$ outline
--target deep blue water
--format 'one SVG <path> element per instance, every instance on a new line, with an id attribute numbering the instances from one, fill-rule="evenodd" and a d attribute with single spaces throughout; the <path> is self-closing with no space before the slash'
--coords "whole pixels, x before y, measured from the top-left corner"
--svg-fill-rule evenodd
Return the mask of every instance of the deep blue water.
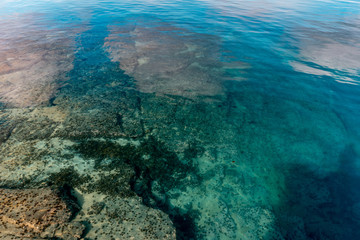
<path id="1" fill-rule="evenodd" d="M 79 141 L 95 138 L 113 139 L 120 138 L 140 140 L 153 137 L 172 150 L 182 159 L 191 159 L 196 171 L 187 173 L 170 187 L 161 185 L 164 179 L 148 174 L 150 187 L 146 191 L 136 185 L 132 187 L 148 206 L 160 209 L 169 215 L 177 228 L 180 239 L 360 239 L 360 127 L 360 3 L 356 1 L 280 1 L 242 0 L 216 1 L 212 0 L 178 1 L 155 0 L 149 1 L 4 1 L 0 2 L 0 90 L 1 107 L 4 113 L 17 109 L 30 109 L 48 107 L 64 108 L 68 114 L 63 126 L 79 126 L 78 133 L 47 135 L 40 140 L 57 137 Z M 108 127 L 107 113 L 116 120 L 120 130 Z M 186 145 L 195 146 L 196 154 L 185 152 Z M 177 170 L 175 166 L 165 182 L 176 178 L 172 175 L 183 169 Z M 85 121 L 89 129 L 96 128 L 92 136 L 83 125 Z M 68 62 L 70 67 L 62 67 L 61 62 Z M 10 75 L 21 70 L 25 75 Z M 44 82 L 36 78 L 43 73 Z M 161 186 L 162 192 L 155 189 L 156 184 Z M 200 179 L 196 183 L 185 179 Z"/>

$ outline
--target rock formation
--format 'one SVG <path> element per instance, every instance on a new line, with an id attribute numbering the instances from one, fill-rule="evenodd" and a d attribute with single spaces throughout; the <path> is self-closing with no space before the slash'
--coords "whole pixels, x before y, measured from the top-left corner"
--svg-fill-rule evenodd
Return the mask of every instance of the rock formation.
<path id="1" fill-rule="evenodd" d="M 79 222 L 70 222 L 74 212 L 74 206 L 69 206 L 76 204 L 69 199 L 64 200 L 60 196 L 61 193 L 54 191 L 49 188 L 33 189 L 7 189 L 1 188 L 0 193 L 0 239 L 38 239 L 47 238 L 72 239 L 80 239 L 81 236 L 85 228 L 85 226 Z"/>

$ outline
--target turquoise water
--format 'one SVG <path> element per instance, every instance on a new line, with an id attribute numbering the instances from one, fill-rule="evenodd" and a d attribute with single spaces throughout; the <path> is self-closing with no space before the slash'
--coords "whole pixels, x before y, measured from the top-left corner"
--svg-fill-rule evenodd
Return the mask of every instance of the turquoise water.
<path id="1" fill-rule="evenodd" d="M 259 1 L 215 1 L 211 0 L 173 1 L 6 1 L 0 2 L 0 154 L 0 186 L 15 188 L 40 188 L 44 186 L 69 185 L 81 200 L 82 210 L 74 220 L 86 222 L 87 229 L 83 237 L 90 239 L 166 239 L 158 235 L 121 230 L 131 223 L 140 230 L 144 223 L 139 216 L 125 221 L 99 214 L 89 214 L 90 202 L 103 201 L 107 209 L 118 209 L 111 204 L 124 199 L 140 199 L 142 205 L 166 214 L 176 230 L 176 239 L 360 239 L 360 173 L 360 96 L 360 4 L 356 1 Z"/>

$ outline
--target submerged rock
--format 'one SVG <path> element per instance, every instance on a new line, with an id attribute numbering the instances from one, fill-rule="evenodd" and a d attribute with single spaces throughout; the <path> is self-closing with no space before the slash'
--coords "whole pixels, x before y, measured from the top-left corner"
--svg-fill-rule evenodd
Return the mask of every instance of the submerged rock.
<path id="1" fill-rule="evenodd" d="M 135 78 L 138 89 L 143 92 L 147 93 L 168 94 L 188 97 L 192 98 L 200 96 L 215 96 L 224 94 L 223 88 L 219 80 L 222 73 L 222 64 L 219 60 L 219 39 L 209 35 L 192 33 L 184 29 L 178 28 L 169 24 L 162 23 L 152 20 L 150 24 L 148 20 L 145 22 L 138 21 L 136 25 L 124 27 L 120 26 L 110 26 L 110 34 L 106 39 L 104 44 L 111 57 L 114 62 L 119 62 L 121 69 L 125 70 L 125 73 Z"/>
<path id="2" fill-rule="evenodd" d="M 90 230 L 86 235 L 86 239 L 132 239 L 155 240 L 159 239 L 168 240 L 173 240 L 177 239 L 177 233 L 173 223 L 167 214 L 157 209 L 150 208 L 142 204 L 141 198 L 137 197 L 126 198 L 120 197 L 106 197 L 106 195 L 95 193 L 83 194 L 84 201 L 83 208 L 76 218 L 77 221 L 87 221 L 89 225 Z"/>
<path id="3" fill-rule="evenodd" d="M 49 188 L 44 188 L 40 189 L 0 189 L 1 198 L 0 199 L 0 239 L 31 239 L 53 238 L 62 239 L 79 239 L 83 233 L 85 226 L 79 222 L 70 222 L 75 211 L 73 207 L 75 203 L 68 199 L 65 200 L 60 197 L 60 192 L 53 191 Z"/>
<path id="4" fill-rule="evenodd" d="M 73 56 L 71 48 L 74 45 L 70 38 L 64 38 L 59 29 L 49 30 L 45 31 L 35 27 L 37 21 L 35 16 L 23 14 L 16 18 L 11 18 L 11 22 L 2 20 L 0 31 L 8 33 L 0 37 L 0 98 L 3 103 L 12 107 L 29 107 L 43 104 L 47 104 L 54 95 L 56 91 L 66 78 L 66 73 L 73 68 Z M 27 26 L 34 25 L 30 28 L 24 28 L 24 22 Z M 2 28 L 6 25 L 6 30 Z M 71 35 L 70 30 L 67 35 Z M 18 35 L 21 31 L 21 36 Z"/>

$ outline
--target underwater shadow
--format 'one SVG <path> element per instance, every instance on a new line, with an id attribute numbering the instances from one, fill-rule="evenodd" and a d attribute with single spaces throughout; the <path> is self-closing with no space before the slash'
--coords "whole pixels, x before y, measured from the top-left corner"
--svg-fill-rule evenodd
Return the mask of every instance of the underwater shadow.
<path id="1" fill-rule="evenodd" d="M 356 171 L 356 165 L 359 158 L 354 150 L 354 145 L 348 145 L 339 156 L 339 167 L 337 171 L 323 176 L 306 166 L 301 164 L 294 164 L 287 169 L 285 198 L 280 205 L 277 206 L 275 210 L 280 230 L 285 239 L 360 239 L 360 176 Z"/>

